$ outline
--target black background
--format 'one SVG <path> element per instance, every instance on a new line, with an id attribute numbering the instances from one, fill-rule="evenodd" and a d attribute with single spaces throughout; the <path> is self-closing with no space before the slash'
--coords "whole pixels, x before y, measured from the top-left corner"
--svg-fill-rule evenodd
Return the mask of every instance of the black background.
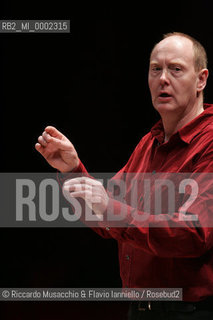
<path id="1" fill-rule="evenodd" d="M 54 125 L 68 137 L 74 144 L 82 161 L 90 172 L 115 172 L 124 166 L 135 147 L 141 138 L 159 118 L 152 106 L 147 81 L 149 54 L 154 44 L 161 39 L 163 33 L 174 31 L 188 33 L 200 41 L 206 49 L 209 60 L 209 68 L 210 74 L 205 92 L 205 102 L 213 102 L 213 80 L 212 75 L 213 65 L 212 52 L 213 54 L 212 1 L 200 1 L 157 2 L 138 4 L 122 4 L 79 2 L 37 2 L 9 1 L 1 4 L 0 19 L 67 19 L 71 21 L 71 34 L 0 34 L 0 132 L 1 172 L 50 172 L 54 171 L 37 152 L 34 147 L 38 137 L 47 125 Z M 104 240 L 89 229 L 0 229 L 1 253 L 1 266 L 0 287 L 121 287 L 117 252 L 117 243 L 113 240 Z M 125 319 L 126 303 L 6 303 L 0 303 L 1 319 L 71 319 L 77 317 L 81 319 Z"/>

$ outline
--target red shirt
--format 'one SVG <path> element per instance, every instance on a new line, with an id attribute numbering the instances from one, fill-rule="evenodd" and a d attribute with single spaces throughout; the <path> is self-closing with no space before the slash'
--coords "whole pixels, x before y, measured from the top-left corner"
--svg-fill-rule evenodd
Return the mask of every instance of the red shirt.
<path id="1" fill-rule="evenodd" d="M 123 287 L 136 288 L 183 288 L 183 299 L 186 301 L 198 301 L 204 299 L 209 296 L 213 296 L 213 229 L 208 227 L 203 227 L 197 228 L 193 227 L 183 228 L 176 227 L 170 228 L 168 224 L 164 223 L 158 228 L 151 228 L 153 221 L 151 215 L 143 226 L 137 227 L 136 222 L 134 228 L 130 227 L 124 228 L 93 228 L 97 233 L 106 238 L 112 237 L 118 240 L 120 268 L 120 273 L 122 280 Z M 171 172 L 176 173 L 189 172 L 193 173 L 200 172 L 209 172 L 213 173 L 213 105 L 204 104 L 204 112 L 183 127 L 170 137 L 169 141 L 164 143 L 164 132 L 161 120 L 153 127 L 149 133 L 142 138 L 125 166 L 116 176 L 122 175 L 123 173 L 130 172 L 152 173 L 153 172 Z M 132 209 L 128 207 L 127 223 L 134 224 L 134 220 L 130 214 Z M 119 211 L 121 209 L 118 202 L 112 199 L 109 205 L 114 206 L 115 210 Z M 201 217 L 205 217 L 206 214 L 201 197 L 200 203 Z M 86 173 L 84 166 L 81 163 L 76 171 L 82 171 Z M 213 213 L 213 206 L 207 209 L 209 214 Z"/>

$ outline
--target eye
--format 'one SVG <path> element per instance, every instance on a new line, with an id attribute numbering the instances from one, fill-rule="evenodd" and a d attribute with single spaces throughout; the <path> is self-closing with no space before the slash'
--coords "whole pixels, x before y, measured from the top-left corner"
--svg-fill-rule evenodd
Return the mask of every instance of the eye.
<path id="1" fill-rule="evenodd" d="M 177 73 L 183 70 L 182 69 L 180 66 L 176 65 L 171 65 L 170 68 L 171 70 L 177 72 Z"/>
<path id="2" fill-rule="evenodd" d="M 161 70 L 161 67 L 154 65 L 155 66 L 151 66 L 151 70 L 155 72 L 157 72 Z"/>

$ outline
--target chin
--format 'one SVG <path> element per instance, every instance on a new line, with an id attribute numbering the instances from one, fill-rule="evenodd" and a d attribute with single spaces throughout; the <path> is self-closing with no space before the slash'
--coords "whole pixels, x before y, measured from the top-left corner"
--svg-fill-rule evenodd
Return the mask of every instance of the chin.
<path id="1" fill-rule="evenodd" d="M 173 105 L 168 103 L 160 103 L 162 104 L 158 104 L 153 107 L 159 112 L 159 113 L 164 112 L 174 111 L 178 109 Z"/>

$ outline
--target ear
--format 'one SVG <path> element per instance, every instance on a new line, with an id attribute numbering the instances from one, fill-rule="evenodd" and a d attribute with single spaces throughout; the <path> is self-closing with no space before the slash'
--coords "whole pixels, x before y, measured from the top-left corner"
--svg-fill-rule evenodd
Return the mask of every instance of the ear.
<path id="1" fill-rule="evenodd" d="M 204 90 L 205 87 L 207 82 L 208 74 L 209 74 L 208 69 L 202 69 L 202 70 L 198 72 L 198 76 L 197 89 L 197 93 L 198 93 Z"/>

